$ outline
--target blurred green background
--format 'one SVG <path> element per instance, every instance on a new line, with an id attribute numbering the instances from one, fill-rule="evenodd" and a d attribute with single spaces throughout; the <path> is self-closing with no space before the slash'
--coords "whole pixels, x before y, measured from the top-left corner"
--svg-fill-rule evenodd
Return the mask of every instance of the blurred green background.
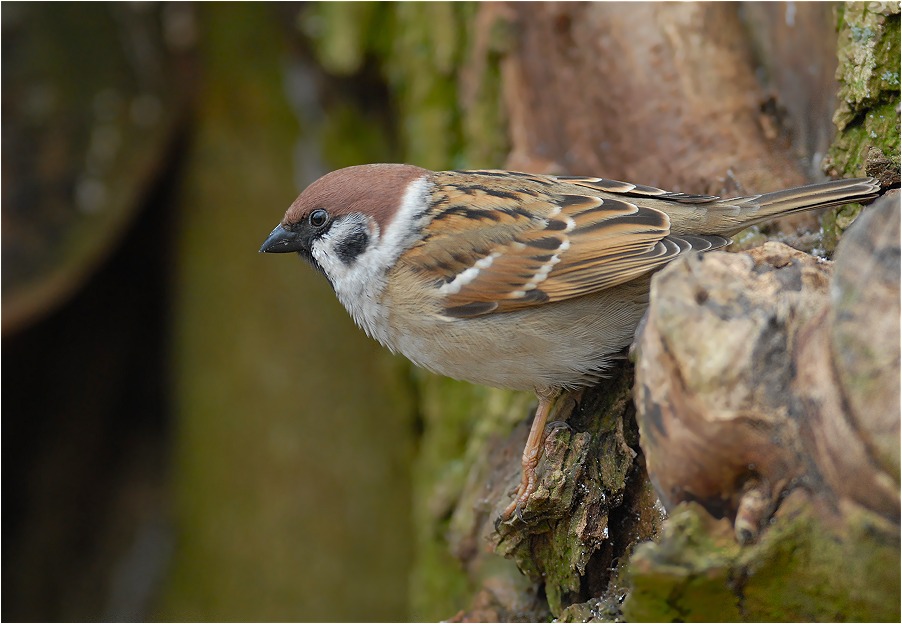
<path id="1" fill-rule="evenodd" d="M 3 372 L 4 408 L 3 620 L 402 620 L 411 617 L 410 573 L 414 546 L 411 500 L 415 477 L 431 468 L 413 463 L 423 427 L 412 369 L 357 331 L 324 280 L 295 257 L 260 256 L 257 248 L 302 187 L 329 169 L 365 162 L 408 161 L 427 167 L 498 166 L 506 148 L 491 69 L 464 106 L 457 100 L 455 67 L 468 47 L 465 25 L 476 9 L 472 4 L 290 4 L 150 3 L 72 4 L 2 3 L 3 138 Z M 419 617 L 453 615 L 453 604 L 434 604 Z"/>

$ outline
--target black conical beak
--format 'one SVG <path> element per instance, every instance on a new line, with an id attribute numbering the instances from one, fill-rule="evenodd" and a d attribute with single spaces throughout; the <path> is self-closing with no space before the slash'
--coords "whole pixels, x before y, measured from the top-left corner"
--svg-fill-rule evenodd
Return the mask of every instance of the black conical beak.
<path id="1" fill-rule="evenodd" d="M 280 224 L 269 235 L 259 250 L 260 253 L 283 253 L 300 251 L 304 249 L 302 238 L 298 233 L 287 229 Z"/>

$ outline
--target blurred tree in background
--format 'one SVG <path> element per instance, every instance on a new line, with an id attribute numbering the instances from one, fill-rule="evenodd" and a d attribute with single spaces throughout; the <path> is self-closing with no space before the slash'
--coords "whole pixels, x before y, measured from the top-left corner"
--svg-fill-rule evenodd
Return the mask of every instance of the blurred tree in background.
<path id="1" fill-rule="evenodd" d="M 4 300 L 7 484 L 4 523 L 4 616 L 13 619 L 397 619 L 405 617 L 410 557 L 410 466 L 416 426 L 408 368 L 357 332 L 323 280 L 298 263 L 271 262 L 256 249 L 303 185 L 330 168 L 359 161 L 391 159 L 389 106 L 384 86 L 329 79 L 313 62 L 297 29 L 303 8 L 297 5 L 38 5 L 4 4 Z M 332 156 L 319 146 L 328 130 L 324 118 L 365 100 L 371 119 L 345 131 L 343 152 Z"/>
<path id="2" fill-rule="evenodd" d="M 404 161 L 431 168 L 504 167 L 541 172 L 601 175 L 690 192 L 723 194 L 763 191 L 816 179 L 826 153 L 833 174 L 898 175 L 899 3 L 726 5 L 447 3 L 235 3 L 33 4 L 6 2 L 3 6 L 3 365 L 4 415 L 3 618 L 9 620 L 403 620 L 548 618 L 601 592 L 589 581 L 567 591 L 521 574 L 513 561 L 495 555 L 487 538 L 504 483 L 486 495 L 492 461 L 516 466 L 516 456 L 499 452 L 530 412 L 530 396 L 434 378 L 386 352 L 355 328 L 321 276 L 289 258 L 260 256 L 255 251 L 301 188 L 330 169 L 367 162 Z M 826 235 L 806 245 L 832 247 L 853 216 L 832 211 L 824 220 Z M 629 473 L 638 506 L 655 501 L 639 464 Z M 837 53 L 844 90 L 837 105 Z M 612 383 L 627 398 L 629 376 Z M 577 607 L 565 617 L 598 617 Z M 652 521 L 633 540 L 658 530 Z"/>

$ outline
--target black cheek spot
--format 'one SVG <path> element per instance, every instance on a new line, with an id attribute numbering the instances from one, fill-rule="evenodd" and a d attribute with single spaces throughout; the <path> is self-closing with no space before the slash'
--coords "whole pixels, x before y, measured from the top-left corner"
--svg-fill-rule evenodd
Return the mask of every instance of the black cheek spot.
<path id="1" fill-rule="evenodd" d="M 369 237 L 365 231 L 356 231 L 336 245 L 335 252 L 339 259 L 346 265 L 352 264 L 360 254 L 364 252 L 369 242 Z"/>

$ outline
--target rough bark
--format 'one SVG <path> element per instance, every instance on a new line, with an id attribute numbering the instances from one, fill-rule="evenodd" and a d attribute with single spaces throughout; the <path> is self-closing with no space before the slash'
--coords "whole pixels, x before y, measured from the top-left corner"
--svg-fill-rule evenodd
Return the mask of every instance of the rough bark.
<path id="1" fill-rule="evenodd" d="M 652 303 L 638 345 L 636 396 L 641 439 L 649 474 L 672 517 L 659 542 L 639 548 L 631 562 L 633 591 L 624 609 L 629 619 L 740 620 L 893 620 L 899 618 L 899 373 L 899 295 L 900 209 L 897 195 L 867 209 L 839 244 L 834 265 L 772 242 L 744 254 L 713 253 L 673 263 L 653 279 Z"/>
<path id="2" fill-rule="evenodd" d="M 646 5 L 631 7 L 556 4 L 525 7 L 513 5 L 486 6 L 518 36 L 501 60 L 502 84 L 512 146 L 506 165 L 510 168 L 570 173 L 603 172 L 606 176 L 634 180 L 686 191 L 722 194 L 756 192 L 804 182 L 817 162 L 814 150 L 824 148 L 830 107 L 823 98 L 830 71 L 820 71 L 812 82 L 793 80 L 793 72 L 804 72 L 798 49 L 818 50 L 822 68 L 833 66 L 829 6 L 805 6 L 794 24 L 779 23 L 789 6 L 743 19 L 734 6 Z M 615 552 L 607 563 L 625 565 L 633 545 L 656 527 L 652 504 L 632 517 L 638 523 L 617 528 L 630 538 L 616 546 L 580 523 L 586 511 L 558 512 L 569 504 L 568 487 L 577 482 L 589 492 L 583 501 L 591 510 L 593 500 L 622 501 L 622 493 L 630 489 L 628 477 L 613 485 L 591 472 L 591 462 L 582 463 L 583 444 L 593 450 L 584 457 L 614 459 L 617 454 L 596 455 L 600 447 L 616 447 L 617 436 L 607 437 L 597 425 L 617 412 L 579 410 L 575 432 L 549 437 L 541 494 L 519 522 L 503 525 L 491 536 L 498 552 L 514 558 L 520 568 L 544 589 L 552 615 L 566 619 L 617 617 L 627 588 L 634 588 L 633 615 L 642 618 L 642 583 L 619 570 L 600 578 L 587 571 L 579 555 L 594 563 Z M 778 392 L 792 363 L 777 359 L 750 393 L 764 400 L 757 422 L 735 421 L 701 428 L 699 439 L 691 439 L 692 428 L 684 428 L 691 441 L 716 450 L 713 457 L 677 470 L 670 463 L 659 472 L 678 485 L 707 466 L 719 469 L 702 489 L 724 508 L 739 511 L 739 539 L 752 542 L 788 481 L 801 477 L 791 459 L 798 436 L 779 419 Z M 773 617 L 809 613 L 824 618 L 826 610 L 782 610 L 781 596 L 775 596 L 770 612 L 766 595 L 754 593 L 764 577 L 755 576 L 754 556 L 749 555 L 747 594 L 762 602 L 757 609 L 744 607 L 740 614 L 766 613 Z M 755 75 L 759 64 L 747 28 L 757 28 L 757 48 L 773 69 L 766 88 Z M 811 258 L 812 269 L 794 278 L 822 287 L 828 282 Z M 811 250 L 824 244 L 818 236 L 785 236 L 798 246 Z M 811 216 L 794 220 L 788 234 L 816 222 Z M 758 472 L 749 469 L 750 447 L 760 450 Z M 776 279 L 769 286 L 772 295 L 794 286 Z M 730 585 L 712 581 L 720 594 L 736 599 Z M 512 485 L 516 453 L 511 453 L 507 470 L 508 490 Z M 610 515 L 590 515 L 590 525 L 604 526 Z M 762 241 L 762 236 L 745 234 L 739 247 Z M 516 610 L 495 609 L 491 614 L 516 619 Z M 728 432 L 736 443 L 711 446 Z M 717 460 L 729 459 L 730 470 L 723 471 Z M 688 605 L 701 610 L 705 597 Z M 893 588 L 882 584 L 872 597 Z M 720 358 L 737 356 L 727 347 Z M 461 616 L 479 618 L 478 610 Z M 713 375 L 712 385 L 725 381 Z M 633 461 L 643 466 L 640 452 Z M 771 344 L 782 336 L 770 335 Z"/>
<path id="3" fill-rule="evenodd" d="M 824 172 L 833 177 L 867 174 L 879 178 L 883 187 L 898 186 L 900 179 L 900 138 L 899 110 L 900 100 L 900 6 L 898 2 L 879 2 L 870 4 L 850 2 L 837 7 L 838 35 L 838 63 L 836 75 L 840 82 L 839 105 L 833 116 L 833 122 L 838 132 L 822 165 Z M 844 232 L 858 215 L 859 208 L 855 205 L 828 212 L 822 222 L 824 233 L 823 247 L 830 252 Z"/>
<path id="4" fill-rule="evenodd" d="M 316 13 L 327 22 L 313 35 L 321 62 L 341 75 L 359 76 L 370 54 L 390 85 L 399 113 L 401 158 L 433 168 L 503 166 L 534 171 L 604 175 L 690 192 L 737 194 L 765 191 L 808 181 L 830 134 L 835 40 L 831 5 L 781 5 L 772 9 L 731 5 L 656 5 L 484 3 L 473 12 L 421 5 L 394 11 L 321 6 Z M 450 595 L 461 620 L 614 617 L 629 583 L 624 567 L 633 543 L 654 533 L 661 519 L 643 475 L 643 456 L 630 434 L 628 390 L 621 383 L 630 373 L 623 370 L 607 385 L 574 398 L 573 430 L 557 429 L 548 440 L 538 496 L 519 521 L 492 530 L 492 522 L 516 483 L 525 422 L 509 437 L 504 433 L 515 421 L 528 419 L 532 411 L 508 393 L 476 391 L 457 383 L 419 376 L 424 429 L 414 503 L 418 541 L 412 588 L 415 617 L 446 618 Z M 347 12 L 366 11 L 366 20 L 405 33 L 382 39 L 363 29 L 339 29 Z M 810 216 L 784 228 L 788 240 L 812 250 L 823 242 L 817 235 L 796 236 L 797 227 L 816 223 Z M 525 578 L 484 548 L 486 538 L 529 575 Z M 764 237 L 745 233 L 738 246 L 750 246 Z"/>

